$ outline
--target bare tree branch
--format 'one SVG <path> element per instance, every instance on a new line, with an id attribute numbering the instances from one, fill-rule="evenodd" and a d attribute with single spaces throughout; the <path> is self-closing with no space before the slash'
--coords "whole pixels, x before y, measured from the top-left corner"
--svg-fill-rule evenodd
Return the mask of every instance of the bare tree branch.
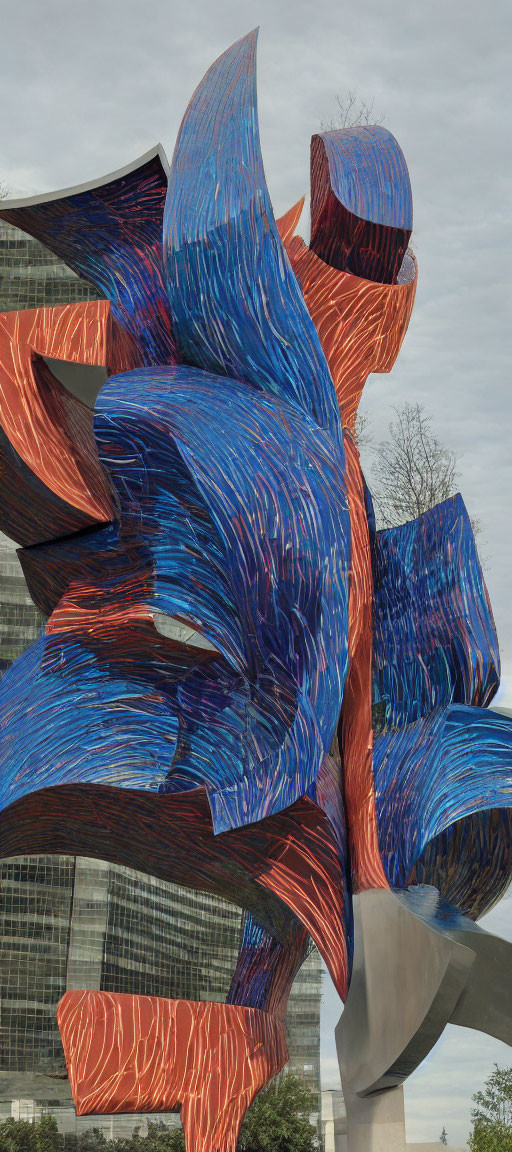
<path id="1" fill-rule="evenodd" d="M 444 446 L 435 436 L 430 418 L 420 404 L 412 405 L 407 403 L 400 408 L 395 409 L 395 418 L 389 425 L 387 439 L 380 442 L 375 451 L 375 462 L 372 472 L 372 484 L 379 521 L 383 527 L 391 527 L 415 518 L 455 493 L 458 481 L 457 462 L 455 454 Z"/>
<path id="2" fill-rule="evenodd" d="M 338 110 L 335 116 L 328 122 L 322 122 L 320 127 L 322 132 L 361 125 L 378 125 L 383 123 L 384 114 L 374 112 L 374 97 L 370 100 L 358 96 L 356 92 L 349 90 L 344 95 L 336 94 L 336 100 Z"/>
<path id="3" fill-rule="evenodd" d="M 362 413 L 358 411 L 356 419 L 354 434 L 356 442 L 359 452 L 372 447 L 374 439 L 370 424 L 368 412 Z"/>

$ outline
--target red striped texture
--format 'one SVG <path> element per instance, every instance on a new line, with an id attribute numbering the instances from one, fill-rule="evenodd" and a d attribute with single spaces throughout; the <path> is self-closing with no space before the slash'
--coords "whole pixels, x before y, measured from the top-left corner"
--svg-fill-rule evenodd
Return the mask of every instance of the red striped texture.
<path id="1" fill-rule="evenodd" d="M 379 851 L 373 771 L 373 737 L 371 704 L 372 682 L 372 609 L 373 587 L 369 538 L 362 477 L 356 444 L 350 432 L 345 432 L 344 439 L 346 459 L 347 492 L 351 519 L 351 560 L 349 596 L 349 669 L 344 691 L 340 726 L 343 757 L 345 797 L 352 875 L 355 892 L 388 885 Z"/>
<path id="2" fill-rule="evenodd" d="M 276 221 L 277 227 L 282 241 L 285 246 L 292 240 L 299 222 L 304 206 L 305 198 L 304 196 Z"/>
<path id="3" fill-rule="evenodd" d="M 182 793 L 160 794 L 104 785 L 73 784 L 47 788 L 27 795 L 0 812 L 0 852 L 1 856 L 48 853 L 92 856 L 133 867 L 182 885 L 218 894 L 252 911 L 258 920 L 269 924 L 277 938 L 283 937 L 279 911 L 283 904 L 296 914 L 315 941 L 342 999 L 346 998 L 348 983 L 348 961 L 345 931 L 345 883 L 336 839 L 327 815 L 306 796 L 287 809 L 255 824 L 214 836 L 210 811 L 204 787 Z"/>
<path id="4" fill-rule="evenodd" d="M 93 433 L 91 411 L 58 382 L 42 358 L 49 357 L 87 365 L 107 365 L 114 344 L 116 360 L 129 366 L 129 347 L 122 348 L 118 338 L 114 339 L 108 301 L 95 301 L 59 307 L 0 314 L 0 439 L 4 446 L 0 453 L 0 490 L 5 500 L 4 526 L 20 543 L 31 544 L 93 523 L 111 519 L 113 514 L 110 486 L 98 459 Z"/>
<path id="5" fill-rule="evenodd" d="M 67 992 L 58 1005 L 57 1014 L 77 1115 L 97 1113 L 180 1111 L 188 1152 L 234 1152 L 240 1125 L 246 1110 L 258 1091 L 282 1068 L 288 1058 L 284 1023 L 256 1009 L 217 1003 L 183 1001 L 91 991 Z"/>
<path id="6" fill-rule="evenodd" d="M 364 384 L 370 372 L 390 372 L 397 357 L 409 323 L 416 289 L 417 275 L 405 284 L 380 284 L 328 266 L 306 246 L 300 237 L 296 236 L 287 244 L 288 256 L 303 292 L 306 304 L 317 330 L 335 386 L 344 425 L 353 429 Z"/>
<path id="7" fill-rule="evenodd" d="M 349 601 L 349 669 L 345 686 L 340 729 L 340 740 L 343 752 L 345 800 L 354 891 L 388 886 L 379 852 L 372 762 L 373 748 L 371 705 L 372 621 L 373 581 L 362 475 L 357 448 L 353 434 L 359 403 L 367 377 L 372 372 L 389 372 L 394 364 L 407 329 L 414 301 L 417 276 L 403 284 L 376 283 L 329 266 L 286 228 L 285 241 L 287 251 L 321 342 L 336 389 L 344 429 L 347 492 L 351 523 L 351 557 Z"/>

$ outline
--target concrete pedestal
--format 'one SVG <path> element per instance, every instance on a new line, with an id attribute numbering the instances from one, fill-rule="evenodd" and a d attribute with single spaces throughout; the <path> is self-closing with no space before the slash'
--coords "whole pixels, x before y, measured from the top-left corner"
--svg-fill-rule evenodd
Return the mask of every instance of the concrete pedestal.
<path id="1" fill-rule="evenodd" d="M 399 1086 L 365 1097 L 361 1097 L 351 1092 L 348 1086 L 343 1087 L 347 1120 L 347 1132 L 345 1148 L 341 1142 L 340 1152 L 397 1152 L 406 1152 L 406 1141 L 403 1087 Z"/>

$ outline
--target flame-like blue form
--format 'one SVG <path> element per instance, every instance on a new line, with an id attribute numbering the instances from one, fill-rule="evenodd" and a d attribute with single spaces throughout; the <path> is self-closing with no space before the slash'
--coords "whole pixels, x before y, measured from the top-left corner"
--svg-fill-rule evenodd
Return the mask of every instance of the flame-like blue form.
<path id="1" fill-rule="evenodd" d="M 210 68 L 191 100 L 180 129 L 170 173 L 164 228 L 167 244 L 168 293 L 184 361 L 213 372 L 234 376 L 297 404 L 323 427 L 338 431 L 340 423 L 335 393 L 321 344 L 279 237 L 265 180 L 258 132 L 255 64 L 256 32 L 233 44 Z"/>
<path id="2" fill-rule="evenodd" d="M 37 603 L 53 612 L 46 634 L 2 679 L 1 780 L 4 844 L 19 846 L 16 820 L 26 804 L 37 841 L 37 793 L 46 788 L 43 845 L 95 848 L 97 837 L 122 863 L 147 857 L 172 878 L 173 805 L 196 838 L 198 861 L 189 861 L 185 826 L 181 830 L 177 877 L 245 901 L 249 911 L 230 1000 L 276 1011 L 306 950 L 306 924 L 346 992 L 352 944 L 349 804 L 346 834 L 342 768 L 335 744 L 349 659 L 348 597 L 351 584 L 357 607 L 360 554 L 353 557 L 341 420 L 325 355 L 275 225 L 257 135 L 254 32 L 216 60 L 192 98 L 180 130 L 166 194 L 166 165 L 158 150 L 105 181 L 4 209 L 0 214 L 41 240 L 111 300 L 110 367 L 130 364 L 134 370 L 113 375 L 96 400 L 94 441 L 112 493 L 113 523 L 25 549 L 23 561 Z M 498 685 L 499 660 L 495 629 L 470 525 L 459 496 L 408 524 L 376 535 L 368 501 L 374 584 L 373 680 L 376 727 L 374 770 L 379 846 L 389 883 L 404 889 L 417 877 L 436 883 L 455 906 L 475 916 L 503 887 L 512 868 L 509 811 L 512 807 L 512 730 L 509 720 L 471 705 L 488 705 Z M 324 171 L 313 212 L 312 251 L 336 268 L 392 286 L 398 277 L 412 221 L 409 181 L 400 148 L 384 129 L 362 129 L 322 136 L 315 161 Z M 201 634 L 196 649 L 157 631 L 158 614 Z M 77 829 L 62 830 L 59 794 L 81 806 Z M 354 660 L 354 696 L 365 691 L 365 670 Z M 270 920 L 253 884 L 272 892 Z M 134 813 L 144 811 L 145 823 L 133 833 Z M 443 876 L 438 853 L 449 859 L 449 878 Z M 483 843 L 490 862 L 482 878 Z M 232 849 L 221 865 L 223 843 Z"/>
<path id="3" fill-rule="evenodd" d="M 499 653 L 496 631 L 469 518 L 461 496 L 456 495 L 416 519 L 398 527 L 379 532 L 374 538 L 373 557 L 374 593 L 373 674 L 373 699 L 381 714 L 380 726 L 387 730 L 400 727 L 424 716 L 434 708 L 452 702 L 486 706 L 490 702 L 499 685 Z"/>
<path id="4" fill-rule="evenodd" d="M 8 746 L 3 802 L 11 802 L 33 786 L 44 766 L 24 726 L 32 727 L 41 708 L 39 728 L 43 744 L 52 730 L 45 770 L 48 783 L 91 780 L 97 763 L 97 780 L 129 786 L 147 774 L 136 764 L 149 764 L 150 787 L 174 791 L 207 785 L 216 832 L 254 821 L 290 805 L 312 786 L 329 750 L 337 725 L 347 661 L 348 513 L 339 482 L 340 461 L 335 440 L 291 404 L 243 384 L 184 367 L 139 370 L 110 378 L 96 404 L 95 429 L 100 455 L 117 494 L 120 530 L 88 534 L 74 541 L 73 605 L 83 605 L 78 627 L 86 628 L 91 584 L 103 609 L 117 602 L 126 613 L 130 600 L 129 575 L 140 605 L 192 622 L 219 653 L 194 667 L 171 660 L 167 678 L 135 649 L 131 654 L 128 622 L 111 631 L 112 650 L 105 649 L 106 635 L 81 641 L 65 632 L 48 637 L 39 656 L 38 692 L 28 715 L 25 687 L 16 699 L 16 672 L 12 674 L 10 720 L 3 734 Z M 102 734 L 109 731 L 109 701 L 119 695 L 127 740 L 119 738 L 119 757 Z M 140 736 L 133 743 L 134 766 L 125 765 L 132 730 L 127 717 L 141 708 Z M 90 690 L 74 714 L 67 711 L 80 674 Z M 156 722 L 153 752 L 143 746 L 148 711 Z M 161 707 L 170 713 L 160 749 L 157 717 Z M 54 545 L 54 568 L 70 548 L 67 541 Z M 89 751 L 72 752 L 85 744 L 83 724 L 90 726 Z M 55 700 L 55 717 L 48 717 L 46 693 Z M 142 699 L 157 690 L 156 702 L 147 709 Z M 124 685 L 119 683 L 116 667 L 125 667 Z M 134 683 L 146 682 L 146 692 L 135 691 Z M 103 700 L 98 684 L 107 675 Z M 143 588 L 136 582 L 138 560 Z M 48 567 L 51 546 L 43 554 Z M 230 436 L 224 435 L 229 412 Z"/>
<path id="5" fill-rule="evenodd" d="M 512 725 L 509 718 L 489 710 L 454 705 L 445 709 L 436 709 L 423 719 L 376 739 L 374 758 L 380 845 L 388 876 L 395 887 L 407 885 L 412 871 L 428 842 L 454 823 L 473 813 L 512 806 Z"/>
<path id="6" fill-rule="evenodd" d="M 176 346 L 163 272 L 162 224 L 167 184 L 167 162 L 162 148 L 156 148 L 126 168 L 100 180 L 47 196 L 13 202 L 13 206 L 3 206 L 2 217 L 39 240 L 111 302 L 113 316 L 133 348 L 135 363 L 148 364 L 175 363 Z"/>

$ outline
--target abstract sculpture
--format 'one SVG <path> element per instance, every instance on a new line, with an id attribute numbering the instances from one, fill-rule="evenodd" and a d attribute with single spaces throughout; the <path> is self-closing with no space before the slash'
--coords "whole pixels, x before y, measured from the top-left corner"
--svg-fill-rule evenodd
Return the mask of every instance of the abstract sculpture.
<path id="1" fill-rule="evenodd" d="M 346 1005 L 338 1032 L 351 1149 L 379 1147 L 378 1116 L 401 1084 L 451 1020 L 512 1040 L 512 1005 L 506 982 L 509 946 L 491 939 L 473 923 L 504 892 L 512 871 L 512 725 L 486 708 L 498 686 L 499 660 L 493 620 L 466 510 L 457 496 L 403 527 L 377 533 L 353 431 L 367 374 L 392 369 L 415 301 L 416 263 L 407 246 L 413 222 L 406 162 L 394 138 L 384 128 L 352 128 L 312 138 L 311 245 L 295 234 L 302 202 L 275 224 L 260 157 L 255 94 L 255 33 L 229 48 L 201 82 L 184 116 L 170 172 L 159 148 L 104 181 L 33 200 L 4 203 L 1 216 L 41 241 L 98 289 L 98 302 L 0 316 L 1 526 L 21 544 L 20 560 L 34 601 L 49 617 L 44 636 L 2 678 L 0 853 L 73 853 L 100 857 L 226 897 L 246 910 L 239 956 L 226 1006 L 83 991 L 65 994 L 58 1015 L 77 1112 L 181 1109 L 188 1149 L 233 1150 L 243 1113 L 258 1089 L 287 1062 L 283 1015 L 291 984 L 313 938 Z M 109 378 L 97 397 L 94 414 L 57 381 L 47 358 L 104 367 Z"/>

